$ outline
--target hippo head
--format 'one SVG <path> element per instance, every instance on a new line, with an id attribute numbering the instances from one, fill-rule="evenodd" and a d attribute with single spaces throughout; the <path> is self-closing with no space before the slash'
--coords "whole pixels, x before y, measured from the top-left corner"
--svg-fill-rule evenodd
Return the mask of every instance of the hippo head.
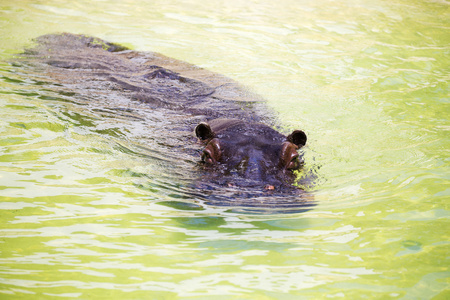
<path id="1" fill-rule="evenodd" d="M 205 146 L 202 155 L 202 160 L 207 167 L 213 168 L 215 174 L 211 177 L 220 178 L 222 183 L 230 186 L 259 187 L 269 190 L 276 190 L 282 186 L 291 186 L 295 177 L 293 171 L 301 168 L 302 162 L 297 150 L 305 145 L 307 140 L 306 134 L 302 131 L 296 130 L 286 137 L 277 131 L 264 124 L 232 119 L 217 119 L 206 123 L 200 123 L 195 129 L 195 134 Z"/>

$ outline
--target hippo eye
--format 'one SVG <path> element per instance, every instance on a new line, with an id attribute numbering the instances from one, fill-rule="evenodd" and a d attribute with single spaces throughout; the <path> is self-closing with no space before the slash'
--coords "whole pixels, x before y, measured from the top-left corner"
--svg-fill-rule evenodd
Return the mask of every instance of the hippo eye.
<path id="1" fill-rule="evenodd" d="M 294 170 L 299 168 L 300 166 L 299 155 L 297 152 L 298 146 L 288 141 L 284 143 L 283 142 L 281 153 L 281 164 L 285 169 L 290 170 Z"/>
<path id="2" fill-rule="evenodd" d="M 291 159 L 287 165 L 286 169 L 293 170 L 298 169 L 300 165 L 299 161 L 299 157 L 298 153 L 295 153 L 291 158 Z"/>
<path id="3" fill-rule="evenodd" d="M 202 156 L 202 161 L 209 164 L 215 164 L 220 160 L 221 154 L 220 146 L 219 142 L 217 138 L 216 138 L 214 139 L 213 139 L 208 143 L 203 151 Z"/>
<path id="4" fill-rule="evenodd" d="M 206 148 L 203 152 L 202 156 L 201 158 L 203 162 L 210 164 L 214 164 L 214 160 L 213 158 L 207 149 Z"/>

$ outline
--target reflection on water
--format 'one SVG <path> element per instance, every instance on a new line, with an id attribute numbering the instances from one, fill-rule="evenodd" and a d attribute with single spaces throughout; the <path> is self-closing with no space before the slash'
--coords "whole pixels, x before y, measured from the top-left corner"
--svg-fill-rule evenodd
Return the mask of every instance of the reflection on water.
<path id="1" fill-rule="evenodd" d="M 445 299 L 448 293 L 448 196 L 448 46 L 447 35 L 448 3 L 433 1 L 292 2 L 288 0 L 275 2 L 228 1 L 224 3 L 190 1 L 173 4 L 167 1 L 106 3 L 81 1 L 66 3 L 48 0 L 44 5 L 23 1 L 3 5 L 0 30 L 3 44 L 0 48 L 0 292 L 4 298 L 153 298 L 256 298 L 260 299 L 321 298 Z M 309 191 L 287 198 L 258 190 L 260 205 L 235 196 L 246 191 L 201 184 L 197 179 L 207 175 L 198 170 L 198 149 L 182 130 L 161 137 L 156 128 L 172 128 L 185 117 L 176 113 L 168 114 L 128 99 L 120 99 L 105 90 L 102 106 L 88 90 L 81 94 L 54 83 L 47 75 L 25 64 L 8 64 L 14 55 L 32 44 L 31 39 L 56 30 L 94 35 L 138 49 L 160 52 L 230 76 L 260 93 L 281 118 L 274 126 L 284 132 L 304 127 L 309 139 L 305 153 L 306 171 L 318 175 L 312 188 L 307 180 L 299 183 Z"/>

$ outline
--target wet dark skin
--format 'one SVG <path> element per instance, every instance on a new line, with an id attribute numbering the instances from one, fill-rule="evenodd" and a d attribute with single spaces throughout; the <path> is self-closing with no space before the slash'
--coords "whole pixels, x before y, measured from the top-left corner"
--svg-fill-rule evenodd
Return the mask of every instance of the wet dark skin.
<path id="1" fill-rule="evenodd" d="M 217 166 L 216 172 L 220 172 L 225 176 L 229 176 L 233 179 L 226 184 L 230 186 L 240 185 L 249 186 L 263 183 L 266 190 L 275 190 L 277 186 L 293 183 L 293 172 L 301 167 L 302 161 L 297 151 L 306 144 L 307 138 L 305 133 L 300 130 L 295 130 L 287 137 L 266 125 L 261 123 L 255 123 L 232 119 L 216 119 L 206 123 L 200 123 L 195 129 L 196 136 L 205 146 L 202 153 L 201 160 L 208 166 Z"/>
<path id="2" fill-rule="evenodd" d="M 158 53 L 133 51 L 122 46 L 91 37 L 64 33 L 37 37 L 35 46 L 22 54 L 22 61 L 25 67 L 40 78 L 43 74 L 53 90 L 60 89 L 62 96 L 72 92 L 74 99 L 97 107 L 113 109 L 120 114 L 136 111 L 151 111 L 151 117 L 146 118 L 146 126 L 153 129 L 145 131 L 148 145 L 158 152 L 161 144 L 167 149 L 162 151 L 179 151 L 170 155 L 184 161 L 199 161 L 198 152 L 200 147 L 203 172 L 199 172 L 200 179 L 192 179 L 209 186 L 220 186 L 246 190 L 283 192 L 294 193 L 295 176 L 294 171 L 300 169 L 303 163 L 300 150 L 306 144 L 307 138 L 303 131 L 297 130 L 286 136 L 272 128 L 274 117 L 265 105 L 261 97 L 250 92 L 231 79 L 178 60 L 166 57 Z M 197 144 L 190 134 L 193 129 L 201 145 Z M 144 106 L 133 106 L 137 101 Z M 190 173 L 185 177 L 193 177 Z"/>

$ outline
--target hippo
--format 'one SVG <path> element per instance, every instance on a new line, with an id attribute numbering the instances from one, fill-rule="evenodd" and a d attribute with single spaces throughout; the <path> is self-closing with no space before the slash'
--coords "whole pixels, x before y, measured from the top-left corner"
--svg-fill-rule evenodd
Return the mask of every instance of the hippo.
<path id="1" fill-rule="evenodd" d="M 108 107 L 122 113 L 133 110 L 139 113 L 148 112 L 145 126 L 153 129 L 146 132 L 146 138 L 154 142 L 154 147 L 161 147 L 160 152 L 180 158 L 181 162 L 196 162 L 190 170 L 198 170 L 197 188 L 207 192 L 213 186 L 236 191 L 249 190 L 260 191 L 264 197 L 280 192 L 287 194 L 298 193 L 300 189 L 295 186 L 297 172 L 301 171 L 304 164 L 301 150 L 306 144 L 308 136 L 300 129 L 285 135 L 274 129 L 276 119 L 259 95 L 251 92 L 230 78 L 154 52 L 142 52 L 131 50 L 123 46 L 88 36 L 65 33 L 41 36 L 35 40 L 35 45 L 22 53 L 20 63 L 41 80 L 45 77 L 46 82 L 63 95 L 70 94 L 87 105 L 95 103 L 96 107 Z M 180 165 L 180 170 L 190 169 Z"/>
<path id="2" fill-rule="evenodd" d="M 251 182 L 257 184 L 263 183 L 266 190 L 274 190 L 278 186 L 293 180 L 293 171 L 300 169 L 302 163 L 297 150 L 305 145 L 307 140 L 306 134 L 300 130 L 296 130 L 286 137 L 277 131 L 264 124 L 251 122 L 235 119 L 214 119 L 207 123 L 203 122 L 196 126 L 195 131 L 196 136 L 205 146 L 202 152 L 202 162 L 211 166 L 219 166 L 218 170 L 224 175 L 235 174 L 246 180 L 239 180 L 240 184 Z M 236 182 L 227 182 L 232 187 Z"/>

